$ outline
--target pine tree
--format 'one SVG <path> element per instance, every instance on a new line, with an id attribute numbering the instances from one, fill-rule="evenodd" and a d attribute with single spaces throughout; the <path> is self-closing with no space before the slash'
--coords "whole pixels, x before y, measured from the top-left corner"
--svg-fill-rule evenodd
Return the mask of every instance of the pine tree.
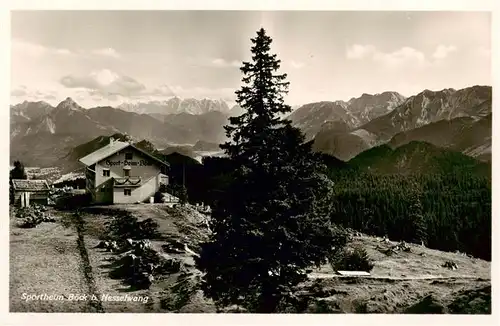
<path id="1" fill-rule="evenodd" d="M 28 178 L 26 172 L 25 173 L 25 168 L 22 162 L 18 161 L 15 161 L 14 163 L 14 167 L 10 172 L 10 179 L 26 179 Z"/>
<path id="2" fill-rule="evenodd" d="M 305 268 L 327 262 L 325 258 L 335 250 L 341 250 L 344 244 L 343 234 L 331 225 L 329 214 L 332 192 L 332 182 L 323 174 L 324 169 L 299 130 L 291 126 L 291 122 L 280 118 L 280 114 L 290 112 L 290 107 L 284 104 L 283 97 L 287 90 L 286 74 L 278 74 L 280 63 L 275 54 L 270 54 L 271 39 L 261 28 L 252 40 L 252 62 L 244 62 L 242 68 L 244 86 L 237 93 L 237 102 L 246 112 L 238 117 L 230 118 L 230 123 L 225 129 L 231 140 L 221 146 L 234 166 L 231 184 L 227 186 L 214 203 L 211 220 L 212 235 L 209 241 L 202 245 L 201 255 L 197 262 L 198 268 L 205 273 L 203 287 L 205 294 L 213 299 L 219 307 L 237 304 L 252 312 L 275 312 L 279 304 L 289 296 L 293 286 L 306 279 Z"/>
<path id="3" fill-rule="evenodd" d="M 9 178 L 9 201 L 12 205 L 14 202 L 14 190 L 12 180 L 15 179 L 28 179 L 23 163 L 19 161 L 15 161 L 14 164 L 14 168 L 10 171 Z"/>
<path id="4" fill-rule="evenodd" d="M 424 217 L 424 213 L 423 208 L 421 202 L 421 197 L 419 189 L 414 189 L 410 199 L 409 213 L 410 219 L 410 224 L 412 228 L 413 236 L 410 241 L 421 244 L 425 245 L 427 241 L 427 224 Z"/>
<path id="5" fill-rule="evenodd" d="M 187 188 L 183 185 L 181 185 L 179 189 L 178 198 L 179 198 L 179 202 L 181 206 L 185 206 L 188 202 L 188 195 Z"/>

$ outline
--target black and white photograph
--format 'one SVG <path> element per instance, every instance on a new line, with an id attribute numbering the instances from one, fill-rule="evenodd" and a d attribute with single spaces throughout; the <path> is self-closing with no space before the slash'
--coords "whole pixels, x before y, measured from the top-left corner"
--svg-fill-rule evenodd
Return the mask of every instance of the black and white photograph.
<path id="1" fill-rule="evenodd" d="M 313 10 L 72 10 L 14 10 L 10 11 L 9 220 L 8 305 L 10 313 L 319 314 L 492 315 L 492 57 L 492 11 Z"/>

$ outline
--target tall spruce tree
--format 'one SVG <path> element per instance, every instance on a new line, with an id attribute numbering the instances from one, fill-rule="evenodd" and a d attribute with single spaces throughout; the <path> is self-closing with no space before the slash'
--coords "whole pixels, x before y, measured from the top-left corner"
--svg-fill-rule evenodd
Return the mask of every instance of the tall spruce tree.
<path id="1" fill-rule="evenodd" d="M 422 191 L 421 186 L 418 181 L 414 181 L 409 188 L 410 192 L 409 193 L 409 214 L 410 240 L 411 242 L 425 245 L 427 242 L 427 223 L 424 216 L 424 212 L 421 200 L 422 196 Z"/>
<path id="2" fill-rule="evenodd" d="M 237 93 L 237 102 L 246 111 L 240 116 L 231 118 L 229 125 L 225 127 L 228 136 L 231 140 L 221 146 L 234 166 L 231 183 L 219 195 L 214 204 L 210 225 L 212 232 L 210 240 L 202 245 L 200 258 L 196 260 L 198 268 L 205 273 L 202 286 L 206 295 L 214 300 L 219 307 L 237 304 L 252 312 L 276 312 L 280 304 L 290 298 L 292 287 L 306 278 L 305 267 L 326 263 L 326 257 L 345 246 L 344 234 L 331 225 L 329 215 L 333 185 L 324 173 L 324 169 L 299 130 L 291 126 L 291 121 L 280 118 L 280 114 L 291 112 L 290 106 L 284 104 L 283 97 L 287 92 L 286 74 L 277 74 L 281 64 L 276 55 L 270 53 L 271 38 L 267 36 L 264 29 L 260 29 L 252 40 L 252 62 L 244 62 L 242 68 L 244 86 Z"/>

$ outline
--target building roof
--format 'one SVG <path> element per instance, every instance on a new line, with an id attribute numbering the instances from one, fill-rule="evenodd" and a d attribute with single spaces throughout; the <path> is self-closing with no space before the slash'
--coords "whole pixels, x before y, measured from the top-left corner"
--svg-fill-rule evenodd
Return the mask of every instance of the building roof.
<path id="1" fill-rule="evenodd" d="M 50 188 L 46 180 L 28 179 L 13 179 L 12 181 L 14 189 L 14 190 L 21 191 L 46 191 L 50 190 Z"/>
<path id="2" fill-rule="evenodd" d="M 128 142 L 114 141 L 97 150 L 80 159 L 79 161 L 87 166 L 94 164 L 108 157 L 131 145 Z"/>
<path id="3" fill-rule="evenodd" d="M 113 141 L 107 145 L 95 151 L 80 159 L 79 161 L 87 166 L 93 165 L 94 164 L 128 147 L 131 147 L 159 163 L 165 165 L 169 166 L 169 164 L 159 159 L 147 152 L 127 142 Z"/>

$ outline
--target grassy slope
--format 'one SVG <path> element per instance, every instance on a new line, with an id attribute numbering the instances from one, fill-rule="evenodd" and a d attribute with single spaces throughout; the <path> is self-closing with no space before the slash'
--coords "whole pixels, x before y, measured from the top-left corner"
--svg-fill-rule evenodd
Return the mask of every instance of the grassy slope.
<path id="1" fill-rule="evenodd" d="M 346 278 L 332 277 L 333 271 L 327 264 L 313 274 L 327 277 L 322 279 L 312 279 L 301 285 L 301 293 L 312 298 L 308 312 L 318 312 L 318 302 L 330 312 L 381 312 L 385 313 L 402 312 L 431 295 L 440 305 L 447 306 L 460 295 L 464 298 L 465 306 L 469 307 L 470 296 L 459 291 L 485 288 L 487 293 L 490 285 L 490 262 L 469 258 L 457 253 L 448 253 L 413 245 L 411 253 L 401 252 L 387 257 L 382 251 L 390 245 L 375 238 L 362 235 L 353 239 L 352 245 L 362 245 L 375 263 L 371 278 Z M 51 291 L 58 290 L 65 293 L 86 291 L 76 247 L 76 232 L 60 225 L 46 223 L 35 229 L 22 230 L 12 227 L 11 235 L 11 311 L 15 306 L 18 311 L 85 311 L 85 304 L 75 304 L 47 303 L 43 307 L 40 302 L 21 304 L 17 298 L 22 292 Z M 134 302 L 102 302 L 103 310 L 107 312 L 170 312 L 161 302 L 166 299 L 168 290 L 175 282 L 178 275 L 174 274 L 154 282 L 149 290 L 131 291 L 119 280 L 114 280 L 109 277 L 111 253 L 94 247 L 105 234 L 105 222 L 110 219 L 109 212 L 94 209 L 83 213 L 85 242 L 98 294 L 145 296 L 149 297 L 148 303 Z M 181 240 L 194 249 L 196 242 L 204 237 L 197 227 L 196 215 L 176 208 L 170 209 L 161 205 L 113 205 L 105 209 L 130 211 L 141 220 L 150 217 L 158 222 L 163 235 Z M 204 312 L 215 312 L 213 304 L 198 292 L 175 311 L 191 313 Z M 453 260 L 458 266 L 458 270 L 454 271 L 440 267 L 447 260 Z M 192 265 L 191 257 L 179 255 L 188 265 Z M 160 248 L 163 241 L 153 241 L 153 246 Z M 45 257 L 42 263 L 38 257 Z M 58 254 L 56 247 L 62 248 Z M 57 213 L 61 216 L 68 213 Z M 41 275 L 36 278 L 31 275 Z"/>
<path id="2" fill-rule="evenodd" d="M 468 257 L 459 253 L 444 252 L 427 248 L 414 244 L 408 244 L 411 248 L 411 252 L 407 252 L 399 251 L 396 255 L 388 256 L 382 252 L 398 243 L 396 242 L 385 243 L 378 238 L 363 235 L 354 238 L 350 245 L 354 247 L 359 246 L 365 248 L 371 259 L 374 259 L 374 268 L 371 272 L 371 276 L 383 278 L 408 278 L 431 277 L 467 277 L 490 278 L 490 262 Z M 448 260 L 454 261 L 458 265 L 458 269 L 454 271 L 440 266 Z M 330 266 L 324 266 L 319 272 L 329 273 L 333 272 Z"/>
<path id="3" fill-rule="evenodd" d="M 490 263 L 479 259 L 470 258 L 458 253 L 441 252 L 416 245 L 410 244 L 411 252 L 400 252 L 389 257 L 382 251 L 398 243 L 386 243 L 377 238 L 362 235 L 354 238 L 350 246 L 360 246 L 366 249 L 370 257 L 374 262 L 374 267 L 371 273 L 371 277 L 363 278 L 337 277 L 318 278 L 321 276 L 331 276 L 333 272 L 331 267 L 327 265 L 313 272 L 318 279 L 312 279 L 302 285 L 302 291 L 307 296 L 309 292 L 315 301 L 319 303 L 330 312 L 354 313 L 358 312 L 379 313 L 401 313 L 408 312 L 409 307 L 420 303 L 427 296 L 432 296 L 435 304 L 441 307 L 443 312 L 449 312 L 446 307 L 463 294 L 461 292 L 465 290 L 477 290 L 486 289 L 491 297 Z M 458 267 L 457 271 L 441 267 L 445 261 L 454 261 Z M 469 302 L 474 300 L 476 294 L 466 294 L 466 307 L 470 306 Z M 310 312 L 318 312 L 318 303 L 309 305 Z M 321 288 L 320 293 L 314 288 Z M 427 306 L 425 311 L 430 312 Z"/>
<path id="4" fill-rule="evenodd" d="M 11 213 L 10 252 L 10 312 L 78 312 L 89 311 L 86 301 L 33 301 L 27 302 L 21 299 L 24 292 L 29 295 L 36 294 L 59 295 L 80 294 L 88 293 L 81 269 L 81 260 L 77 246 L 77 235 L 74 229 L 64 227 L 59 223 L 42 223 L 37 228 L 29 229 L 24 229 L 16 227 L 16 217 Z"/>
<path id="5" fill-rule="evenodd" d="M 185 212 L 169 208 L 162 205 L 114 205 L 103 207 L 97 207 L 87 210 L 83 215 L 86 225 L 86 238 L 89 255 L 95 278 L 100 292 L 112 295 L 122 295 L 126 293 L 136 296 L 148 296 L 148 304 L 130 302 L 126 303 L 114 302 L 103 302 L 103 307 L 106 312 L 169 312 L 169 309 L 162 304 L 162 300 L 166 297 L 166 290 L 172 287 L 180 274 L 176 273 L 155 281 L 149 290 L 141 290 L 129 292 L 129 288 L 118 280 L 111 279 L 107 274 L 113 269 L 109 261 L 116 256 L 101 249 L 94 248 L 105 235 L 105 222 L 111 220 L 110 213 L 118 211 L 129 211 L 140 220 L 152 217 L 159 225 L 159 230 L 163 236 L 177 239 L 186 243 L 193 249 L 201 234 L 194 225 L 195 221 L 191 220 Z M 216 312 L 213 306 L 207 299 L 196 296 L 181 308 L 181 312 Z M 171 256 L 183 260 L 188 266 L 194 266 L 193 258 L 182 254 L 168 254 Z M 162 241 L 152 241 L 153 248 L 161 249 Z"/>
<path id="6" fill-rule="evenodd" d="M 448 253 L 412 245 L 412 253 L 401 252 L 389 257 L 380 251 L 390 245 L 380 241 L 376 238 L 363 236 L 353 238 L 352 246 L 361 245 L 366 248 L 375 265 L 372 274 L 374 278 L 363 279 L 331 278 L 333 271 L 328 264 L 313 273 L 327 274 L 328 279 L 312 280 L 303 284 L 304 290 L 318 282 L 325 290 L 332 288 L 339 293 L 319 299 L 321 295 L 314 291 L 315 299 L 330 301 L 331 305 L 340 307 L 340 312 L 357 312 L 366 305 L 368 310 L 375 312 L 401 312 L 409 306 L 417 303 L 427 295 L 432 294 L 437 295 L 439 300 L 449 300 L 455 297 L 460 290 L 481 287 L 490 285 L 490 263 L 482 260 L 470 258 L 456 253 Z M 185 214 L 172 214 L 161 205 L 117 205 L 110 208 L 114 210 L 126 210 L 131 212 L 140 219 L 151 217 L 159 223 L 160 230 L 164 235 L 194 242 L 195 228 Z M 167 312 L 159 303 L 162 299 L 163 289 L 167 288 L 173 284 L 177 275 L 173 274 L 166 279 L 153 284 L 149 294 L 154 305 L 153 307 L 143 307 L 144 311 Z M 200 312 L 214 312 L 213 305 L 206 299 L 198 295 L 191 299 L 180 311 L 193 313 Z M 94 230 L 101 229 L 102 221 L 108 217 L 104 215 L 87 215 L 86 219 L 90 225 L 94 225 Z M 453 260 L 458 266 L 458 270 L 454 271 L 440 267 L 447 260 Z M 103 257 L 110 254 L 100 252 L 96 249 L 92 249 L 93 255 Z M 110 283 L 109 278 L 102 274 L 104 278 L 101 282 Z M 412 279 L 415 278 L 430 278 L 435 277 L 437 279 Z M 162 242 L 154 242 L 157 246 Z"/>

